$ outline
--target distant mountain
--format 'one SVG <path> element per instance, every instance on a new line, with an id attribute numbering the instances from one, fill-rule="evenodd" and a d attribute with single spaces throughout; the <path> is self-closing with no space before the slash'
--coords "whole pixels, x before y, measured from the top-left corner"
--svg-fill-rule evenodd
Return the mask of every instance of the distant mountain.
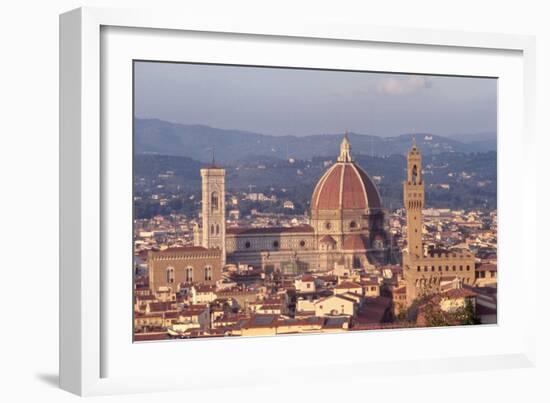
<path id="1" fill-rule="evenodd" d="M 143 175 L 143 176 L 163 174 L 170 170 L 175 176 L 190 177 L 196 176 L 200 181 L 199 169 L 204 166 L 204 164 L 191 158 L 166 155 L 144 154 L 139 154 L 134 157 L 134 175 Z"/>
<path id="2" fill-rule="evenodd" d="M 155 119 L 134 119 L 134 145 L 136 154 L 157 154 L 189 157 L 204 162 L 209 162 L 212 158 L 212 149 L 215 149 L 215 160 L 225 163 L 241 161 L 254 157 L 286 159 L 288 157 L 299 159 L 310 159 L 316 156 L 336 157 L 343 134 L 324 134 L 301 136 L 273 136 L 238 130 L 219 129 L 203 125 L 188 125 L 172 123 Z M 410 148 L 413 136 L 425 155 L 449 152 L 475 152 L 491 150 L 490 145 L 481 141 L 467 143 L 450 138 L 429 134 L 405 134 L 393 137 L 383 137 L 354 133 L 349 133 L 354 155 L 388 156 L 395 154 L 404 154 Z"/>
<path id="3" fill-rule="evenodd" d="M 483 152 L 488 151 L 497 151 L 497 136 L 495 132 L 480 132 L 473 134 L 460 134 L 448 136 L 450 138 L 459 141 L 468 145 L 476 149 L 475 151 Z"/>

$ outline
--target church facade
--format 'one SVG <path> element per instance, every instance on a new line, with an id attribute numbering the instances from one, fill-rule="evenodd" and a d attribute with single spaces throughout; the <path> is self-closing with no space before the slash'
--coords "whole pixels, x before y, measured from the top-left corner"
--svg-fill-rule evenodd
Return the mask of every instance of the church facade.
<path id="1" fill-rule="evenodd" d="M 310 224 L 293 227 L 277 227 L 255 228 L 242 227 L 225 229 L 225 209 L 220 206 L 225 192 L 224 169 L 217 167 L 205 168 L 201 170 L 202 182 L 202 226 L 195 230 L 195 245 L 208 248 L 213 247 L 222 249 L 227 263 L 249 265 L 267 270 L 283 270 L 287 267 L 294 267 L 304 271 L 322 272 L 333 269 L 336 262 L 351 268 L 357 268 L 376 263 L 385 264 L 389 258 L 389 241 L 385 227 L 385 216 L 378 190 L 371 178 L 353 159 L 351 153 L 351 146 L 346 134 L 341 144 L 340 152 L 336 163 L 329 168 L 319 180 L 312 194 Z"/>

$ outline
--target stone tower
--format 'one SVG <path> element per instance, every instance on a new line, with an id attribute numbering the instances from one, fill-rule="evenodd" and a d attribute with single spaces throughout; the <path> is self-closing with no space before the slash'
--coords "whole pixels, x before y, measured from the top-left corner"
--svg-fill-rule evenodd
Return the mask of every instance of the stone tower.
<path id="1" fill-rule="evenodd" d="M 222 250 L 222 265 L 224 265 L 226 256 L 225 243 L 225 169 L 213 165 L 209 167 L 201 169 L 202 185 L 202 246 L 209 249 L 215 248 Z"/>
<path id="2" fill-rule="evenodd" d="M 422 175 L 422 158 L 420 153 L 416 146 L 416 143 L 413 139 L 413 146 L 407 156 L 407 179 L 404 185 L 404 206 L 406 210 L 407 222 L 407 242 L 409 255 L 414 256 L 423 256 L 422 235 L 422 210 L 424 206 L 424 185 Z"/>

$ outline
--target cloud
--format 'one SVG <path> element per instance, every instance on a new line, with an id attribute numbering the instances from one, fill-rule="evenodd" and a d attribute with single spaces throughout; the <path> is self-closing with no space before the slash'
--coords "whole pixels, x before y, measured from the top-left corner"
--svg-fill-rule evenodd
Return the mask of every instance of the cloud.
<path id="1" fill-rule="evenodd" d="M 416 93 L 431 86 L 430 82 L 425 77 L 410 75 L 412 76 L 400 77 L 387 77 L 382 79 L 376 86 L 376 90 L 379 94 L 390 95 L 404 95 Z"/>

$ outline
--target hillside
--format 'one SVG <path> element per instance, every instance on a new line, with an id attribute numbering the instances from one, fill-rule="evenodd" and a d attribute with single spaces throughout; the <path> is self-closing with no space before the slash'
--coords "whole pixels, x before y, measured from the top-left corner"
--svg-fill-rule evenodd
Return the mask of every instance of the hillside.
<path id="1" fill-rule="evenodd" d="M 428 207 L 445 208 L 496 208 L 497 198 L 497 152 L 472 153 L 448 152 L 439 154 L 431 154 L 424 156 L 424 173 L 426 185 L 426 202 Z M 251 190 L 293 200 L 300 211 L 306 211 L 315 184 L 334 159 L 330 157 L 316 157 L 311 160 L 297 160 L 293 162 L 272 157 L 268 160 L 260 157 L 225 165 L 228 192 L 241 192 Z M 200 199 L 200 168 L 205 164 L 187 157 L 167 156 L 146 154 L 135 156 L 135 178 L 140 184 L 136 191 L 145 198 L 152 192 L 158 192 L 158 185 L 162 185 L 163 193 L 194 195 L 193 201 Z M 402 182 L 405 176 L 406 161 L 404 155 L 393 155 L 386 157 L 374 157 L 360 154 L 356 159 L 357 163 L 364 168 L 377 183 L 386 209 L 393 209 L 402 206 Z"/>
<path id="2" fill-rule="evenodd" d="M 237 130 L 220 129 L 202 125 L 189 125 L 177 124 L 154 119 L 135 119 L 134 132 L 134 145 L 136 154 L 154 154 L 190 157 L 198 161 L 207 162 L 211 161 L 213 147 L 215 151 L 216 160 L 226 164 L 249 159 L 253 157 L 284 159 L 288 157 L 307 160 L 317 156 L 336 156 L 343 134 L 318 134 L 302 136 L 273 136 Z M 383 137 L 365 134 L 349 133 L 354 155 L 387 156 L 395 154 L 405 154 L 410 147 L 413 135 L 405 134 L 394 137 Z M 484 137 L 478 141 L 460 142 L 455 139 L 429 134 L 415 134 L 416 142 L 425 155 L 453 152 L 471 153 L 496 150 L 496 141 Z"/>

